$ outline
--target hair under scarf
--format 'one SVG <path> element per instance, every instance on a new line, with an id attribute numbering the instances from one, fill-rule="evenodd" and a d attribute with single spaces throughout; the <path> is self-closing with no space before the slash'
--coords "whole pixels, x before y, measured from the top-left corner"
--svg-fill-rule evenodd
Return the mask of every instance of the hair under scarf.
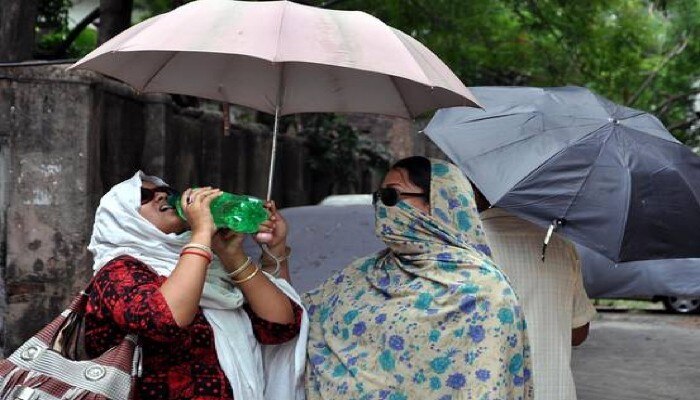
<path id="1" fill-rule="evenodd" d="M 376 207 L 376 233 L 387 245 L 389 249 L 357 261 L 305 296 L 310 318 L 307 373 L 307 398 L 314 399 L 511 399 L 531 399 L 530 358 L 524 318 L 516 296 L 505 277 L 492 261 L 474 202 L 471 186 L 458 168 L 446 162 L 431 160 L 430 216 L 401 201 L 391 208 L 378 203 Z"/>
<path id="2" fill-rule="evenodd" d="M 216 256 L 208 269 L 200 305 L 206 318 L 213 330 L 218 361 L 230 382 L 236 399 L 266 400 L 294 400 L 303 399 L 303 379 L 308 323 L 306 311 L 303 315 L 300 334 L 292 341 L 279 345 L 260 345 L 255 338 L 248 315 L 241 307 L 246 302 L 240 290 L 228 282 L 225 270 Z M 88 249 L 92 252 L 95 261 L 93 267 L 95 274 L 113 258 L 123 255 L 130 255 L 145 263 L 162 276 L 169 276 L 177 264 L 181 248 L 190 241 L 191 233 L 165 234 L 139 214 L 141 181 L 149 181 L 159 186 L 168 186 L 160 178 L 146 175 L 139 171 L 131 178 L 115 186 L 103 196 L 96 212 L 92 236 Z M 299 295 L 285 280 L 266 275 L 293 301 L 301 305 Z"/>

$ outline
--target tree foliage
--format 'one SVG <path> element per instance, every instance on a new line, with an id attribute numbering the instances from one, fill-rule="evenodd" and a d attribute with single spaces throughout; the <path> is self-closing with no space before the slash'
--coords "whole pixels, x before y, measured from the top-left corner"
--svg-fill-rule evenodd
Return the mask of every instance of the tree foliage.
<path id="1" fill-rule="evenodd" d="M 576 85 L 587 87 L 616 102 L 655 113 L 677 137 L 691 145 L 698 145 L 698 116 L 692 106 L 700 75 L 700 3 L 696 0 L 657 1 L 637 0 L 598 0 L 576 1 L 552 0 L 347 0 L 334 2 L 337 8 L 363 10 L 408 33 L 425 44 L 445 61 L 468 86 L 495 85 L 516 85 L 549 86 Z"/>
<path id="2" fill-rule="evenodd" d="M 306 138 L 307 146 L 309 153 L 309 165 L 311 172 L 318 176 L 329 177 L 331 182 L 330 193 L 336 193 L 348 192 L 357 193 L 361 188 L 358 172 L 367 169 L 375 169 L 383 172 L 387 170 L 389 166 L 390 155 L 384 147 L 370 140 L 366 135 L 362 135 L 340 115 L 327 114 L 306 114 L 297 118 L 297 124 L 301 129 L 300 134 Z M 287 122 L 292 118 L 286 117 Z"/>
<path id="3" fill-rule="evenodd" d="M 35 40 L 34 57 L 43 59 L 66 58 L 74 58 L 82 56 L 94 49 L 97 43 L 97 31 L 91 28 L 84 29 L 80 32 L 70 32 L 68 21 L 68 11 L 72 4 L 71 0 L 37 0 L 38 9 L 35 27 Z"/>

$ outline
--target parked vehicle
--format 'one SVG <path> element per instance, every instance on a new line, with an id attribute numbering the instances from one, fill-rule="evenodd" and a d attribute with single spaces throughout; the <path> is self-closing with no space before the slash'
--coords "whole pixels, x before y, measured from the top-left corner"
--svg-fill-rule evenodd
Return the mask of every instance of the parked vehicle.
<path id="1" fill-rule="evenodd" d="M 325 197 L 319 204 L 320 205 L 338 206 L 370 204 L 372 203 L 372 194 L 349 194 L 347 195 L 333 195 Z"/>
<path id="2" fill-rule="evenodd" d="M 600 255 L 582 246 L 577 246 L 583 265 L 584 283 L 590 298 L 602 298 L 617 299 L 621 298 L 657 301 L 662 301 L 668 311 L 679 313 L 689 313 L 700 312 L 700 259 L 675 259 L 640 261 L 621 263 L 617 265 Z"/>
<path id="3" fill-rule="evenodd" d="M 354 204 L 322 205 L 287 208 L 281 211 L 290 224 L 289 244 L 292 249 L 291 261 L 291 275 L 294 286 L 301 292 L 309 291 L 354 260 L 385 248 L 384 244 L 374 235 L 374 210 L 365 197 L 364 204 Z M 579 251 L 583 265 L 584 283 L 590 298 L 661 300 L 669 311 L 681 313 L 700 312 L 700 259 L 661 260 L 632 262 L 615 265 L 601 255 L 580 246 Z"/>

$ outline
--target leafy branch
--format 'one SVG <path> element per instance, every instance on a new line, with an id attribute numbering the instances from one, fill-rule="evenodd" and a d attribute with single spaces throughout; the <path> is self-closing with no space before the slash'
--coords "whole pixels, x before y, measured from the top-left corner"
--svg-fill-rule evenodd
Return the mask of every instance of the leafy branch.
<path id="1" fill-rule="evenodd" d="M 640 97 L 643 92 L 649 87 L 654 80 L 667 64 L 675 57 L 679 55 L 684 51 L 687 46 L 689 42 L 689 38 L 684 38 L 681 43 L 676 46 L 666 55 L 664 57 L 652 73 L 650 73 L 642 84 L 635 93 L 625 104 L 629 106 L 633 106 L 637 101 Z"/>

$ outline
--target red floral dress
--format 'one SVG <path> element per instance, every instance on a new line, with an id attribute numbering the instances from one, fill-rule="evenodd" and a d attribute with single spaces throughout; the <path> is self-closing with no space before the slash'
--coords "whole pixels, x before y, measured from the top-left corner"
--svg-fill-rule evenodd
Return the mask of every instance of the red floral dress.
<path id="1" fill-rule="evenodd" d="M 139 260 L 129 256 L 122 256 L 111 261 L 100 270 L 91 289 L 86 314 L 86 350 L 91 357 L 95 357 L 118 343 L 127 332 L 139 334 L 143 349 L 143 374 L 139 381 L 136 396 L 140 399 L 199 399 L 203 400 L 224 399 L 233 399 L 232 389 L 217 359 L 212 329 L 200 309 L 197 313 L 193 322 L 187 327 L 178 327 L 164 298 L 158 289 L 167 278 L 158 275 Z M 263 320 L 246 307 L 246 311 L 250 317 L 254 334 L 261 344 L 279 344 L 291 340 L 300 332 L 302 309 L 293 303 L 296 322 L 289 324 L 278 324 Z"/>

